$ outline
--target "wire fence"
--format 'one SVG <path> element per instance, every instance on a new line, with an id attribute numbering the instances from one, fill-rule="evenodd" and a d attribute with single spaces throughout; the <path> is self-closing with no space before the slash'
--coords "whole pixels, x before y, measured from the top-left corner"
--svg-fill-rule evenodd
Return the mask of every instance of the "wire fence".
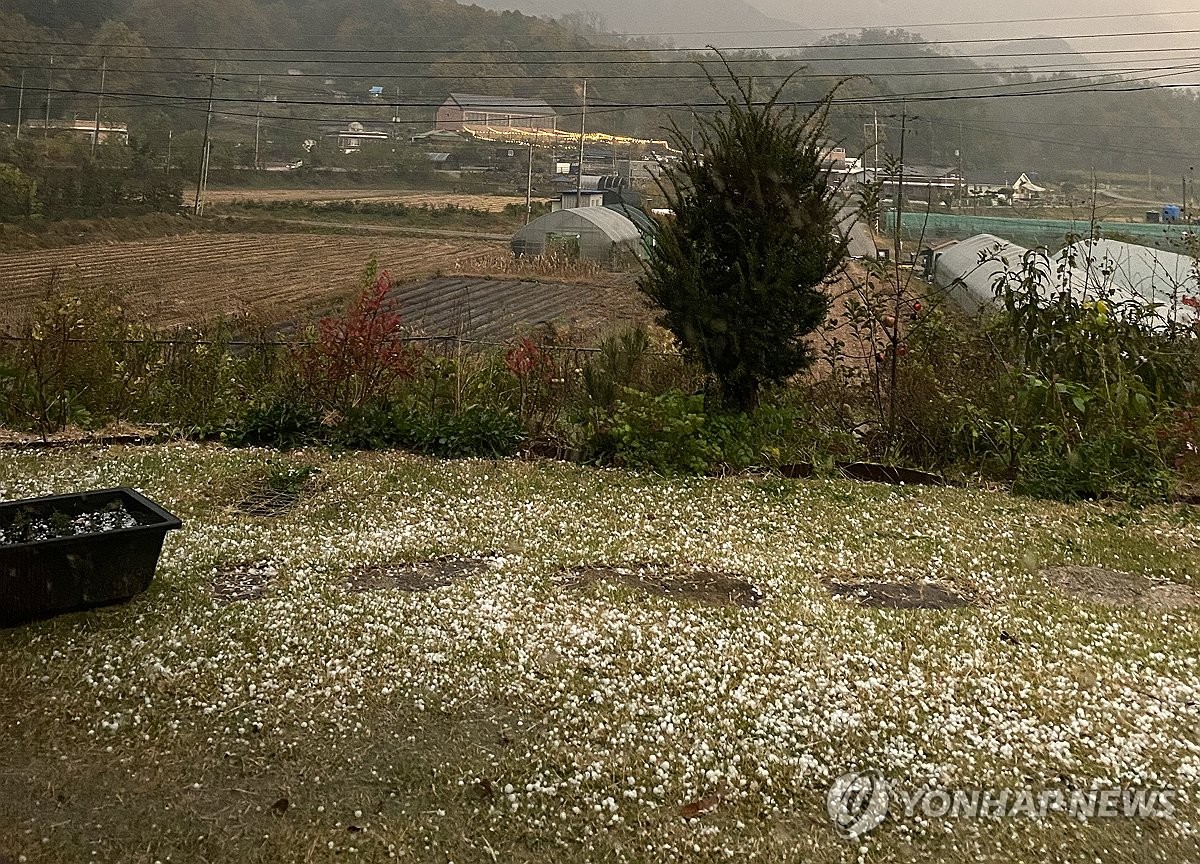
<path id="1" fill-rule="evenodd" d="M 290 348 L 315 345 L 317 341 L 305 338 L 248 340 L 244 339 L 186 339 L 154 337 L 137 339 L 113 339 L 68 337 L 59 341 L 69 344 L 100 345 L 152 345 L 178 347 L 221 346 L 242 351 L 258 348 Z M 513 348 L 516 343 L 470 338 L 454 334 L 431 335 L 423 334 L 403 337 L 405 342 L 427 344 L 457 345 L 484 348 Z M 534 344 L 542 351 L 582 354 L 602 354 L 604 349 L 594 345 L 586 346 L 534 340 Z M 0 342 L 27 343 L 43 341 L 34 337 L 0 333 Z M 648 356 L 671 357 L 679 356 L 676 351 L 648 351 Z"/>

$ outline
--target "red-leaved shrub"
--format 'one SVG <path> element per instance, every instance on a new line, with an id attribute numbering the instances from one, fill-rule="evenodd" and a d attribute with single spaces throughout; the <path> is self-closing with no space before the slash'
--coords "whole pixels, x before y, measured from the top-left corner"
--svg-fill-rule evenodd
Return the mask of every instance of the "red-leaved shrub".
<path id="1" fill-rule="evenodd" d="M 302 382 L 309 394 L 325 408 L 344 412 L 387 397 L 398 382 L 412 379 L 421 353 L 404 332 L 402 316 L 385 303 L 393 282 L 386 270 L 354 300 L 343 315 L 325 317 L 318 322 L 314 339 L 300 347 L 295 353 Z"/>

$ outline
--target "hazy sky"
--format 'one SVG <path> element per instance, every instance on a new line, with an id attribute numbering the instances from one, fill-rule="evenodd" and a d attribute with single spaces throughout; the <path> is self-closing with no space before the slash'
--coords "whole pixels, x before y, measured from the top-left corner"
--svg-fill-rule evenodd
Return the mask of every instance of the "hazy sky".
<path id="1" fill-rule="evenodd" d="M 956 0 L 952 3 L 945 0 L 842 0 L 836 3 L 814 2 L 810 0 L 751 0 L 752 4 L 769 14 L 815 28 L 897 25 L 908 27 L 937 22 L 956 22 L 1077 16 L 1082 20 L 1025 23 L 1020 25 L 985 25 L 981 27 L 953 27 L 967 36 L 983 28 L 993 35 L 998 28 L 1020 30 L 1014 35 L 1027 35 L 1031 32 L 1060 34 L 1200 28 L 1200 4 L 1193 0 L 1059 0 L 1053 3 L 1042 0 Z M 1150 15 L 1146 17 L 1096 18 L 1101 15 L 1141 15 L 1165 12 L 1172 13 L 1189 12 L 1194 13 L 1181 18 L 1176 15 Z M 1200 44 L 1194 35 L 1190 40 L 1192 44 Z"/>

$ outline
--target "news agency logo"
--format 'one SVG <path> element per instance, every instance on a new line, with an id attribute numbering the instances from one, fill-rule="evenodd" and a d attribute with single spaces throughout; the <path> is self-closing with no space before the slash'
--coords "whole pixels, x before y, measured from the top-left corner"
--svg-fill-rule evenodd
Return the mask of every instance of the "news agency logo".
<path id="1" fill-rule="evenodd" d="M 827 812 L 839 834 L 848 839 L 856 838 L 872 830 L 881 824 L 888 812 L 890 800 L 890 788 L 886 781 L 871 774 L 849 773 L 836 779 L 827 793 Z"/>
<path id="2" fill-rule="evenodd" d="M 1080 821 L 1110 818 L 1146 819 L 1170 819 L 1174 813 L 1174 791 L 1169 789 L 1101 788 L 1084 790 L 982 789 L 955 789 L 921 788 L 909 794 L 884 779 L 870 773 L 849 773 L 836 778 L 826 794 L 827 813 L 838 834 L 847 839 L 857 838 L 877 828 L 890 812 L 896 821 L 918 819 L 926 821 L 950 819 L 997 820 L 1022 817 L 1044 820 L 1051 814 L 1062 814 Z"/>

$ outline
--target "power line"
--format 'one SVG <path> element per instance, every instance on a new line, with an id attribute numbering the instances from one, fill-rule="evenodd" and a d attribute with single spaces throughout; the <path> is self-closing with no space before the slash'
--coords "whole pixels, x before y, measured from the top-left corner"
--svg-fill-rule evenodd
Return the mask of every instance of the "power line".
<path id="1" fill-rule="evenodd" d="M 1200 70 L 1200 65 L 1168 73 L 1159 72 L 1105 84 L 1078 79 L 1067 79 L 1062 87 L 1046 88 L 1047 82 L 1021 82 L 1016 84 L 992 85 L 830 99 L 831 105 L 872 105 L 895 104 L 905 101 L 926 102 L 994 100 L 998 99 L 1094 93 L 1144 92 L 1151 90 L 1200 86 L 1196 84 L 1152 84 L 1141 86 L 1114 86 L 1158 78 L 1189 74 Z M 726 106 L 724 102 L 640 102 L 621 103 L 606 101 L 602 106 L 612 112 L 641 109 L 720 109 Z M 155 93 L 117 92 L 109 94 L 116 97 L 163 100 L 177 105 L 207 102 L 207 97 Z M 312 107 L 349 107 L 345 102 L 334 100 L 281 100 L 265 104 Z M 377 105 L 359 104 L 353 106 L 361 109 L 394 107 L 399 108 L 437 108 L 443 101 L 421 102 L 410 100 Z M 780 107 L 811 107 L 824 103 L 824 99 L 778 100 L 775 104 Z M 97 96 L 96 90 L 69 88 L 49 88 L 48 92 L 63 95 Z M 259 99 L 246 97 L 215 97 L 214 104 L 259 104 Z M 1043 89 L 1024 92 L 972 92 L 987 89 L 1027 87 L 1041 85 Z M 330 118 L 305 118 L 317 122 L 330 122 Z M 13 90 L 15 85 L 0 85 L 0 90 Z M 569 111 L 558 115 L 562 117 L 572 116 Z"/>
<path id="2" fill-rule="evenodd" d="M 217 51 L 228 53 L 276 53 L 291 54 L 314 51 L 324 55 L 401 53 L 394 48 L 329 48 L 313 49 L 259 46 L 230 46 L 208 45 L 199 46 L 88 42 L 61 40 L 10 39 L 0 39 L 0 43 L 53 48 L 81 47 L 110 49 L 115 48 L 160 50 Z M 1194 35 L 1200 32 L 1200 28 L 1175 28 L 1177 29 L 1102 33 L 1064 34 L 1044 36 L 960 38 L 939 40 L 935 43 L 904 41 L 869 42 L 861 47 L 888 47 L 942 44 L 1001 44 L 1039 42 L 1063 40 L 1107 39 L 1173 35 Z M 687 47 L 590 47 L 575 48 L 510 48 L 478 49 L 436 48 L 404 49 L 404 54 L 423 54 L 464 53 L 494 55 L 527 54 L 567 54 L 574 55 L 594 53 L 624 54 L 629 53 L 695 53 L 698 49 Z M 830 50 L 854 47 L 842 44 L 826 45 L 790 45 L 755 47 L 727 46 L 716 49 L 733 51 Z M 426 44 L 431 36 L 418 37 Z"/>
<path id="3" fill-rule="evenodd" d="M 1175 66 L 1127 66 L 1098 70 L 1088 75 L 1078 74 L 1092 71 L 1082 67 L 1066 68 L 1048 68 L 1031 71 L 1021 70 L 926 70 L 885 73 L 874 76 L 861 76 L 864 80 L 883 81 L 895 78 L 961 77 L 985 77 L 996 78 L 1028 75 L 1031 79 L 1027 83 L 1042 83 L 1053 79 L 1038 76 L 1069 76 L 1079 78 L 1114 77 L 1146 72 L 1157 74 L 1180 68 Z M 704 82 L 710 79 L 706 76 L 678 76 L 659 74 L 587 75 L 588 81 L 651 81 Z M 755 80 L 766 79 L 813 81 L 836 81 L 848 77 L 843 73 L 815 73 L 789 76 L 785 73 L 755 75 Z M 527 75 L 488 75 L 489 80 L 556 82 L 577 82 L 582 76 L 576 75 L 534 76 Z M 462 76 L 439 75 L 435 76 L 413 75 L 371 75 L 368 80 L 411 81 L 462 81 Z M 272 90 L 309 95 L 331 92 L 329 88 L 314 87 L 300 88 L 272 84 Z M 61 71 L 96 73 L 102 72 L 100 68 L 75 67 Z M 227 74 L 218 76 L 217 80 L 237 86 L 240 82 Z M 372 104 L 381 105 L 394 104 L 392 97 L 382 97 Z M 142 70 L 122 70 L 118 73 L 129 75 L 139 74 Z M 1193 55 L 1182 60 L 1200 61 L 1200 56 Z M 43 71 L 34 66 L 17 71 Z M 160 74 L 155 70 L 147 70 L 145 74 Z"/>
<path id="4" fill-rule="evenodd" d="M 902 43 L 925 52 L 913 55 L 890 54 L 878 55 L 848 54 L 844 56 L 813 57 L 802 54 L 781 56 L 728 57 L 724 59 L 711 55 L 672 59 L 665 58 L 576 60 L 549 60 L 407 59 L 354 59 L 300 58 L 185 56 L 159 56 L 120 59 L 205 64 L 216 62 L 242 65 L 267 63 L 274 64 L 288 63 L 331 66 L 416 66 L 427 68 L 435 61 L 438 67 L 464 66 L 476 71 L 483 62 L 493 66 L 539 67 L 544 66 L 569 67 L 574 70 L 587 69 L 598 66 L 659 65 L 682 66 L 766 64 L 890 62 L 941 61 L 984 61 L 1012 58 L 1082 57 L 1075 50 L 945 54 L 932 51 L 939 43 Z M 1108 49 L 1088 53 L 1079 62 L 1117 62 L 1094 60 L 1098 56 L 1121 55 L 1158 55 L 1195 49 L 1173 46 L 1152 48 Z M 47 51 L 22 51 L 0 47 L 0 55 L 38 57 L 50 56 Z M 351 74 L 327 72 L 295 75 L 289 72 L 288 77 L 308 77 L 320 74 Z M 76 57 L 101 57 L 100 53 L 77 53 Z M 447 51 L 438 53 L 461 55 L 468 52 Z M 261 74 L 254 72 L 226 74 Z M 417 52 L 395 52 L 408 55 Z M 22 65 L 13 61 L 10 67 Z M 189 74 L 185 69 L 177 74 Z"/>
<path id="5" fill-rule="evenodd" d="M 1074 65 L 1052 64 L 1004 67 L 972 67 L 941 69 L 898 70 L 878 74 L 877 78 L 981 75 L 990 76 L 1032 74 L 1043 75 L 1090 72 L 1114 75 L 1173 68 L 1161 66 L 1148 67 L 1144 65 L 1168 60 L 1175 62 L 1200 59 L 1193 49 L 1170 49 L 1190 52 L 1175 58 L 1148 58 L 1141 60 L 1080 61 Z M 234 83 L 236 78 L 278 78 L 282 79 L 346 77 L 385 80 L 462 80 L 462 75 L 417 73 L 384 73 L 347 75 L 327 72 L 276 73 L 227 71 L 218 76 L 218 80 Z M 658 80 L 705 81 L 709 76 L 699 75 L 648 74 L 639 72 L 624 74 L 588 74 L 589 80 Z M 108 65 L 108 71 L 132 75 L 186 75 L 200 77 L 200 73 L 163 68 L 138 69 Z M 528 73 L 507 75 L 487 74 L 488 80 L 512 80 L 571 81 L 579 79 L 580 75 L 535 75 Z M 799 80 L 842 78 L 844 72 L 780 72 L 763 73 L 754 77 L 789 77 Z M 28 71 L 45 71 L 50 67 L 28 64 L 2 64 L 0 69 Z M 57 63 L 54 69 L 69 72 L 99 73 L 101 68 L 92 66 L 63 66 Z M 1108 69 L 1102 68 L 1105 64 L 1123 63 L 1127 65 Z M 290 89 L 301 92 L 298 88 L 288 88 L 275 83 L 275 89 Z M 944 57 L 948 60 L 964 59 L 957 57 Z"/>

